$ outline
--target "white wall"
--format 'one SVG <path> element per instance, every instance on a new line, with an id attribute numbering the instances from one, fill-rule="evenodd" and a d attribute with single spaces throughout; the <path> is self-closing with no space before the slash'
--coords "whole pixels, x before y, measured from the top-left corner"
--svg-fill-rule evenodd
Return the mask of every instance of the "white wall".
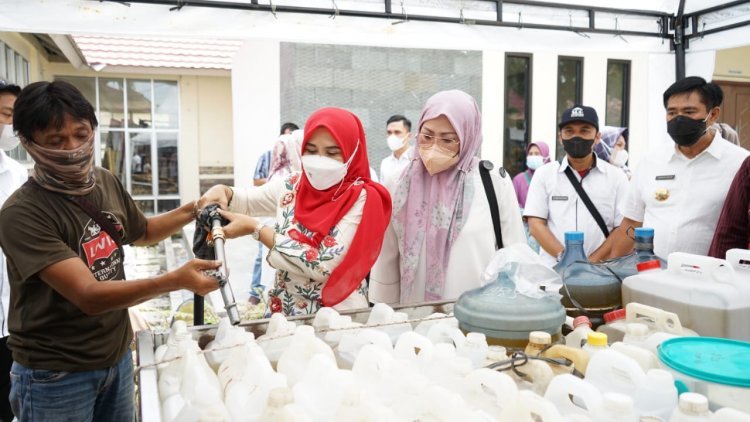
<path id="1" fill-rule="evenodd" d="M 484 51 L 482 58 L 482 103 L 480 107 L 482 111 L 482 126 L 483 142 L 481 152 L 482 159 L 487 159 L 499 166 L 503 164 L 503 138 L 504 116 L 504 79 L 505 53 L 501 51 Z"/>
<path id="2" fill-rule="evenodd" d="M 247 41 L 236 54 L 232 66 L 232 105 L 234 136 L 233 156 L 234 160 L 234 177 L 236 186 L 251 186 L 253 173 L 260 154 L 272 148 L 280 127 L 280 43 L 276 41 L 257 41 Z"/>

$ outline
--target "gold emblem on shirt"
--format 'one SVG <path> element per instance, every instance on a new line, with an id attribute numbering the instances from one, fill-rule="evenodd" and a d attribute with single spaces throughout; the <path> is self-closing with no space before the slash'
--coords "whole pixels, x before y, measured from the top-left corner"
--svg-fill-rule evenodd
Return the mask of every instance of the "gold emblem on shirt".
<path id="1" fill-rule="evenodd" d="M 668 189 L 664 188 L 660 188 L 655 191 L 655 195 L 654 196 L 657 201 L 666 201 L 669 197 L 670 195 Z"/>

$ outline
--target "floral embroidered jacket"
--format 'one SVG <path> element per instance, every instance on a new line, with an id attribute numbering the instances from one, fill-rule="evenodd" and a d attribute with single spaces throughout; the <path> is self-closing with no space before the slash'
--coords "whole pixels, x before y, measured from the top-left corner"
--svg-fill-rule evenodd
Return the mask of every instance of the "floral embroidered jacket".
<path id="1" fill-rule="evenodd" d="M 230 211 L 249 215 L 255 217 L 276 217 L 274 243 L 266 258 L 269 265 L 277 269 L 274 285 L 269 291 L 268 307 L 266 314 L 282 312 L 285 316 L 316 313 L 321 306 L 321 290 L 332 272 L 345 256 L 362 217 L 366 194 L 364 190 L 349 211 L 322 241 L 318 249 L 300 241 L 306 237 L 312 238 L 313 233 L 298 222 L 294 216 L 295 203 L 299 173 L 294 173 L 287 177 L 273 180 L 264 185 L 247 189 L 235 188 Z M 346 299 L 334 307 L 338 310 L 364 308 L 368 307 L 366 283 L 364 279 L 359 288 Z"/>

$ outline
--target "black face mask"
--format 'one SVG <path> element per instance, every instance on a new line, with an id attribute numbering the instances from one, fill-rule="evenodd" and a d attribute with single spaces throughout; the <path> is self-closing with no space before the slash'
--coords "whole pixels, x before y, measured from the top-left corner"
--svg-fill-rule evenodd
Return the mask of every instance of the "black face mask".
<path id="1" fill-rule="evenodd" d="M 592 153 L 594 143 L 594 139 L 585 139 L 577 136 L 569 139 L 564 139 L 562 143 L 565 151 L 570 157 L 579 159 L 584 158 Z"/>
<path id="2" fill-rule="evenodd" d="M 706 121 L 702 119 L 693 119 L 682 115 L 678 115 L 670 120 L 667 124 L 667 129 L 670 136 L 678 146 L 683 146 L 688 147 L 694 145 L 703 135 L 707 131 Z"/>

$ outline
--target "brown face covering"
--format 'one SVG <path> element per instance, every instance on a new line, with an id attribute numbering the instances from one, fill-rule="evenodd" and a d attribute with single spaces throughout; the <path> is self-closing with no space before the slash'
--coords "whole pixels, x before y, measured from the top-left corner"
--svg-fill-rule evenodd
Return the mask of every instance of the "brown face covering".
<path id="1" fill-rule="evenodd" d="M 23 139 L 23 146 L 35 162 L 34 171 L 32 176 L 39 185 L 48 190 L 65 194 L 79 196 L 88 194 L 93 188 L 95 184 L 94 169 L 94 134 L 86 142 L 78 148 L 70 150 L 63 150 L 44 148 L 32 141 Z"/>

